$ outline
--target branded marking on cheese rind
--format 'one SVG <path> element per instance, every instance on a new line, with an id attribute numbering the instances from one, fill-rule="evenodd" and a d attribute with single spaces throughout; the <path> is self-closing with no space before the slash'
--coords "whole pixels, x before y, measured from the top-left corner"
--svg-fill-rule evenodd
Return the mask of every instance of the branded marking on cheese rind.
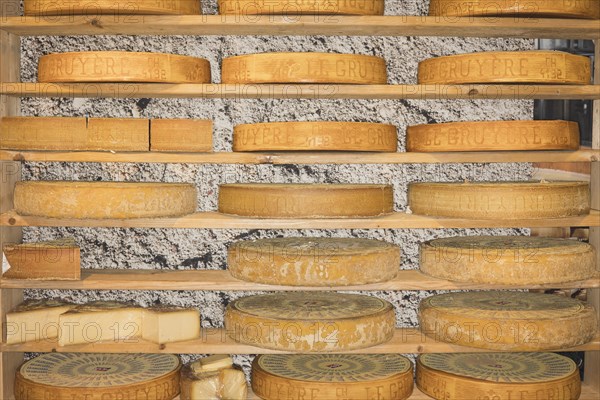
<path id="1" fill-rule="evenodd" d="M 383 15 L 384 11 L 384 0 L 274 0 L 218 0 L 220 14 L 263 15 L 275 14 L 296 15 Z"/>
<path id="2" fill-rule="evenodd" d="M 151 14 L 159 15 L 163 14 L 167 15 L 188 14 L 196 15 L 201 13 L 201 0 L 137 0 L 133 2 L 129 0 L 24 0 L 24 15 L 31 15 L 45 16 L 64 15 L 68 16 L 81 15 L 86 15 L 90 16 L 106 14 L 112 16 L 123 15 L 125 16 Z M 129 19 L 129 22 L 138 21 Z"/>
<path id="3" fill-rule="evenodd" d="M 429 15 L 436 16 L 446 16 L 479 17 L 483 16 L 506 17 L 512 17 L 516 16 L 527 17 L 544 17 L 567 18 L 596 19 L 600 18 L 600 3 L 594 0 L 566 0 L 562 1 L 552 0 L 430 0 Z"/>

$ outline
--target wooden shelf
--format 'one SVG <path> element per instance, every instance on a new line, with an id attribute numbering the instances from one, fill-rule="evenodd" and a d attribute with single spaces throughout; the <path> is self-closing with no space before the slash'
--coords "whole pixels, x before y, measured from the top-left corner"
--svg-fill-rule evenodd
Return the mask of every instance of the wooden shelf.
<path id="1" fill-rule="evenodd" d="M 584 281 L 572 282 L 559 284 L 529 285 L 501 285 L 458 283 L 428 276 L 416 270 L 402 270 L 395 279 L 382 283 L 363 285 L 339 287 L 276 286 L 242 281 L 232 277 L 228 271 L 220 270 L 170 271 L 145 270 L 82 270 L 81 281 L 48 281 L 4 279 L 0 279 L 0 288 L 5 289 L 111 290 L 195 290 L 218 291 L 307 291 L 346 290 L 375 291 L 413 290 L 494 290 L 517 289 L 548 289 L 559 288 L 563 289 L 596 288 L 600 287 L 600 275 Z"/>
<path id="2" fill-rule="evenodd" d="M 31 83 L 1 82 L 0 87 L 0 94 L 11 96 L 30 97 L 97 98 L 216 98 L 249 99 L 401 99 L 439 100 L 444 99 L 516 99 L 593 100 L 600 99 L 600 85 L 437 85 L 383 85 L 291 84 L 258 84 L 254 85 L 232 84 L 176 84 L 154 83 L 145 84 L 127 83 Z"/>
<path id="3" fill-rule="evenodd" d="M 363 36 L 442 36 L 465 37 L 500 37 L 578 39 L 595 39 L 600 36 L 597 20 L 550 19 L 532 18 L 452 18 L 420 16 L 235 16 L 213 15 L 165 16 L 90 16 L 45 17 L 25 16 L 6 17 L 0 24 L 2 30 L 19 35 L 216 35 L 310 35 Z"/>

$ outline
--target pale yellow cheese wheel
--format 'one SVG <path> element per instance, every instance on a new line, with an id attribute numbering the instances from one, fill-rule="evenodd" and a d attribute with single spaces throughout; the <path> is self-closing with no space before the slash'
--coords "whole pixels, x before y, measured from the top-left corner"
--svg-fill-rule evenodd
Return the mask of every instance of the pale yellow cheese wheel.
<path id="1" fill-rule="evenodd" d="M 213 147 L 213 123 L 211 120 L 189 119 L 153 119 L 151 122 L 150 147 L 151 151 L 172 152 L 211 152 Z"/>
<path id="2" fill-rule="evenodd" d="M 283 53 L 279 52 L 243 55 L 225 58 L 222 63 L 222 82 L 235 84 L 264 83 L 320 83 L 343 84 L 387 84 L 387 70 L 385 61 L 382 57 L 352 54 L 322 53 L 304 53 L 300 52 L 292 53 Z"/>
<path id="3" fill-rule="evenodd" d="M 21 215 L 36 216 L 55 218 L 98 219 L 113 218 L 117 219 L 166 217 L 181 216 L 195 212 L 197 203 L 196 186 L 189 184 L 157 183 L 102 182 L 48 181 L 24 181 L 15 183 L 14 202 L 16 212 Z"/>
<path id="4" fill-rule="evenodd" d="M 38 68 L 38 82 L 139 82 L 162 83 L 211 83 L 210 65 L 208 61 L 201 58 L 171 54 L 140 52 L 112 51 L 94 51 L 90 52 L 79 52 L 57 53 L 47 55 L 40 57 Z"/>
<path id="5" fill-rule="evenodd" d="M 157 14 L 171 15 L 182 14 L 201 14 L 201 0 L 138 0 L 134 1 L 128 0 L 24 0 L 24 15 L 33 15 L 49 16 L 58 15 L 99 15 L 104 14 L 113 16 L 118 15 Z M 138 20 L 131 20 L 132 23 Z"/>
<path id="6" fill-rule="evenodd" d="M 409 205 L 413 213 L 432 216 L 508 220 L 548 218 L 558 218 L 585 215 L 590 212 L 590 191 L 588 182 L 494 182 L 414 183 L 410 184 L 408 193 Z"/>
<path id="7" fill-rule="evenodd" d="M 529 51 L 483 52 L 439 57 L 426 60 L 419 63 L 418 72 L 418 83 L 423 84 L 466 84 L 489 83 L 525 83 L 585 85 L 591 83 L 591 60 L 587 57 L 556 51 L 537 50 Z"/>
<path id="8" fill-rule="evenodd" d="M 400 248 L 385 242 L 374 240 L 351 238 L 325 238 L 295 237 L 287 238 L 264 239 L 253 241 L 242 241 L 234 243 L 228 250 L 228 269 L 235 278 L 247 281 L 275 285 L 304 286 L 337 286 L 358 285 L 388 281 L 397 275 L 400 265 Z"/>
<path id="9" fill-rule="evenodd" d="M 572 240 L 552 238 L 516 236 L 471 236 L 437 239 L 420 244 L 420 270 L 424 273 L 439 278 L 454 281 L 486 284 L 513 285 L 557 284 L 588 279 L 596 274 L 596 250 L 589 244 Z"/>
<path id="10" fill-rule="evenodd" d="M 227 307 L 225 314 L 225 327 L 228 335 L 237 342 L 263 348 L 305 353 L 312 352 L 333 352 L 367 348 L 386 342 L 392 338 L 395 330 L 395 314 L 393 306 L 389 302 L 370 296 L 329 292 L 288 292 L 244 297 L 231 302 Z"/>
<path id="11" fill-rule="evenodd" d="M 218 0 L 220 14 L 264 15 L 269 14 L 300 15 L 383 15 L 384 11 L 384 0 L 312 0 L 308 1 L 304 0 Z"/>
<path id="12" fill-rule="evenodd" d="M 244 124 L 236 126 L 233 133 L 233 151 L 358 151 L 381 152 L 397 152 L 397 131 L 395 126 L 384 124 L 353 122 L 320 122 L 281 122 L 250 124 Z"/>
<path id="13" fill-rule="evenodd" d="M 505 17 L 512 17 L 516 16 L 525 17 L 546 17 L 569 18 L 595 19 L 600 18 L 600 3 L 596 0 L 569 0 L 565 1 L 557 0 L 529 0 L 525 1 L 505 0 L 430 0 L 430 4 L 429 15 L 436 16 L 445 16 L 478 17 L 484 16 Z"/>
<path id="14" fill-rule="evenodd" d="M 384 185 L 322 184 L 228 184 L 220 186 L 219 199 L 219 212 L 234 215 L 261 218 L 329 218 L 374 217 L 384 215 L 393 212 L 393 190 L 391 186 Z"/>
<path id="15" fill-rule="evenodd" d="M 419 308 L 420 328 L 424 334 L 438 341 L 477 348 L 501 351 L 537 351 L 567 348 L 588 343 L 597 333 L 598 322 L 595 309 L 590 305 L 580 301 L 558 295 L 522 292 L 490 291 L 488 292 L 471 292 L 451 293 L 433 296 L 421 301 Z"/>
<path id="16" fill-rule="evenodd" d="M 541 398 L 568 400 L 578 400 L 581 392 L 581 383 L 579 369 L 574 361 L 562 355 L 551 353 L 453 353 L 449 354 L 423 354 L 417 358 L 417 385 L 422 392 L 438 400 L 493 399 L 509 400 L 517 398 L 521 400 L 537 400 Z"/>
<path id="17" fill-rule="evenodd" d="M 422 152 L 454 152 L 477 151 L 502 151 L 573 150 L 579 149 L 580 139 L 579 126 L 577 122 L 563 121 L 483 121 L 479 122 L 459 122 L 417 125 L 408 127 L 406 139 L 407 151 Z"/>
<path id="18" fill-rule="evenodd" d="M 255 394 L 264 400 L 313 399 L 388 399 L 401 400 L 409 398 L 412 393 L 414 384 L 412 363 L 406 358 L 398 354 L 297 354 L 292 355 L 262 355 L 255 358 L 252 365 L 252 387 Z"/>

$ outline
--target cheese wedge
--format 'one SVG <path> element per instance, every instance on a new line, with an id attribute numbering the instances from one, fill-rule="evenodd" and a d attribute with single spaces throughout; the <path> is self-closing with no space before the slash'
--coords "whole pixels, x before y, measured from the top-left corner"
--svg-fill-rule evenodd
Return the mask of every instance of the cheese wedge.
<path id="1" fill-rule="evenodd" d="M 233 366 L 233 362 L 232 358 L 228 355 L 212 355 L 207 357 L 199 359 L 190 365 L 192 372 L 196 374 L 205 372 L 214 371 L 226 368 L 230 368 Z"/>
<path id="2" fill-rule="evenodd" d="M 517 16 L 524 17 L 572 18 L 591 19 L 596 19 L 600 18 L 600 3 L 596 1 L 572 1 L 538 0 L 517 1 L 513 0 L 430 0 L 429 15 L 436 16 L 444 16 L 477 17 L 487 16 L 496 17 L 513 17 Z"/>
<path id="3" fill-rule="evenodd" d="M 151 122 L 151 132 L 150 139 L 151 151 L 176 152 L 211 152 L 213 145 L 213 122 L 210 120 L 188 119 L 153 119 Z"/>
<path id="4" fill-rule="evenodd" d="M 248 385 L 245 374 L 242 370 L 234 368 L 228 368 L 220 370 L 220 376 L 222 384 L 220 394 L 220 399 L 233 400 L 246 400 L 248 395 Z M 200 397 L 198 400 L 202 400 Z"/>
<path id="5" fill-rule="evenodd" d="M 201 327 L 201 320 L 199 311 L 197 309 L 170 307 L 154 307 L 146 309 L 142 309 L 142 338 L 152 342 L 161 344 L 165 343 L 183 341 L 196 339 L 200 337 Z"/>
<path id="6" fill-rule="evenodd" d="M 6 314 L 6 344 L 14 344 L 51 339 L 56 339 L 59 335 L 59 319 L 60 315 L 72 309 L 75 305 L 58 300 L 50 299 L 45 300 L 28 300 L 18 306 Z"/>
<path id="7" fill-rule="evenodd" d="M 81 275 L 80 262 L 80 249 L 75 243 L 73 237 L 59 240 L 19 244 L 8 244 L 4 246 L 3 250 L 7 260 L 10 265 L 10 269 L 3 274 L 3 278 L 12 279 L 51 280 L 79 280 Z"/>
<path id="8" fill-rule="evenodd" d="M 345 0 L 312 0 L 308 1 L 290 0 L 218 0 L 220 14 L 264 15 L 269 14 L 300 15 L 383 15 L 384 11 L 384 0 L 349 1 Z"/>
<path id="9" fill-rule="evenodd" d="M 171 0 L 167 1 L 153 0 L 136 0 L 134 3 L 129 0 L 24 0 L 24 14 L 44 16 L 63 15 L 69 16 L 78 15 L 83 15 L 90 16 L 104 14 L 111 16 L 118 15 L 124 15 L 153 14 L 158 15 L 162 14 L 166 15 L 187 14 L 201 14 L 201 0 Z M 138 20 L 129 19 L 128 21 L 132 23 Z"/>
<path id="10" fill-rule="evenodd" d="M 201 372 L 193 372 L 189 366 L 182 368 L 181 377 L 181 400 L 246 400 L 248 393 L 246 378 L 242 370 L 238 367 L 229 367 L 217 370 Z"/>

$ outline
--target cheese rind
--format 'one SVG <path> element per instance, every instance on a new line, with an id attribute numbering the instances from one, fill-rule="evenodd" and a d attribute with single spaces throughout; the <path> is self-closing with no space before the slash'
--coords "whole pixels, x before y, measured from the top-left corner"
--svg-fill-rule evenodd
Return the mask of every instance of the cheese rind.
<path id="1" fill-rule="evenodd" d="M 595 19 L 600 18 L 600 3 L 596 1 L 572 1 L 538 0 L 517 1 L 513 0 L 430 0 L 429 16 L 450 16 L 473 17 L 489 16 L 502 17 L 511 17 L 518 16 L 529 17 L 533 16 L 537 17 Z"/>
<path id="2" fill-rule="evenodd" d="M 244 372 L 238 366 L 232 366 L 213 371 L 195 372 L 189 366 L 185 366 L 181 372 L 181 400 L 246 400 L 248 391 L 246 379 Z"/>
<path id="3" fill-rule="evenodd" d="M 153 0 L 136 0 L 134 3 L 129 0 L 24 0 L 24 14 L 44 16 L 65 15 L 69 16 L 78 15 L 86 15 L 88 16 L 106 14 L 111 15 L 141 15 L 145 14 L 154 15 L 201 14 L 201 0 L 171 0 L 167 1 Z"/>
<path id="4" fill-rule="evenodd" d="M 70 238 L 66 239 L 20 244 L 6 244 L 3 249 L 5 256 L 11 268 L 3 274 L 3 277 L 9 279 L 54 280 L 79 280 L 81 275 L 80 260 L 80 249 L 75 243 L 74 239 Z"/>
<path id="5" fill-rule="evenodd" d="M 211 120 L 189 119 L 151 119 L 150 147 L 151 151 L 176 152 L 211 152 L 213 147 L 213 123 Z"/>
<path id="6" fill-rule="evenodd" d="M 6 344 L 14 344 L 58 338 L 60 330 L 59 319 L 60 315 L 72 309 L 75 305 L 55 299 L 49 299 L 45 300 L 28 300 L 16 307 L 6 314 Z"/>
<path id="7" fill-rule="evenodd" d="M 264 15 L 274 14 L 297 15 L 383 15 L 384 11 L 384 0 L 370 0 L 361 2 L 341 0 L 314 0 L 308 1 L 288 0 L 218 0 L 220 14 Z"/>
<path id="8" fill-rule="evenodd" d="M 359 285 L 386 281 L 394 278 L 398 273 L 401 255 L 399 247 L 380 241 L 363 239 L 294 237 L 296 238 L 279 238 L 237 242 L 228 248 L 228 269 L 235 278 L 248 281 L 273 285 L 306 286 L 338 286 Z"/>

